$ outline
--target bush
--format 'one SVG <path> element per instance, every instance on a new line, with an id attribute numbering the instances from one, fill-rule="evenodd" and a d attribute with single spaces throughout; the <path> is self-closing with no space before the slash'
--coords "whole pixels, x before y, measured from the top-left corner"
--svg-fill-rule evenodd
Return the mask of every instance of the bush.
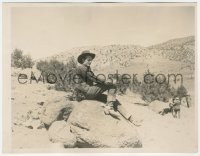
<path id="1" fill-rule="evenodd" d="M 169 85 L 168 82 L 165 82 L 161 84 L 151 80 L 154 79 L 154 74 L 152 73 L 148 70 L 144 75 L 149 74 L 153 75 L 150 77 L 153 78 L 148 80 L 153 83 L 145 83 L 144 80 L 140 86 L 139 92 L 142 96 L 142 99 L 148 102 L 153 102 L 151 101 L 157 100 L 165 102 L 168 102 L 171 97 L 178 95 L 180 97 L 182 97 L 186 95 L 187 93 L 187 91 L 185 87 L 183 86 L 179 87 L 177 90 Z"/>
<path id="2" fill-rule="evenodd" d="M 22 55 L 23 52 L 21 50 L 15 49 L 11 55 L 11 66 L 14 67 L 21 68 L 22 64 L 23 54 Z"/>
<path id="3" fill-rule="evenodd" d="M 132 84 L 129 85 L 129 89 L 133 92 L 136 93 L 140 93 L 141 91 L 141 82 L 136 78 L 138 77 L 133 77 Z"/>
<path id="4" fill-rule="evenodd" d="M 188 92 L 187 92 L 186 88 L 182 85 L 181 86 L 177 88 L 177 91 L 176 96 L 177 96 L 181 97 L 179 98 L 186 97 Z"/>
<path id="5" fill-rule="evenodd" d="M 61 91 L 71 91 L 74 89 L 74 85 L 71 80 L 72 78 L 73 72 L 75 72 L 76 64 L 73 57 L 67 62 L 69 63 L 65 64 L 64 63 L 59 61 L 55 59 L 50 60 L 49 62 L 45 60 L 46 61 L 42 61 L 42 60 L 37 63 L 36 68 L 42 72 L 43 72 L 44 76 L 47 78 L 48 75 L 52 74 L 56 76 L 57 80 L 55 81 L 55 77 L 53 75 L 52 77 L 50 76 L 48 77 L 48 81 L 53 82 L 55 82 L 55 88 L 56 90 Z"/>
<path id="6" fill-rule="evenodd" d="M 37 69 L 41 71 L 45 71 L 48 67 L 49 64 L 48 63 L 45 59 L 45 61 L 40 60 L 42 61 L 37 62 L 36 67 Z"/>
<path id="7" fill-rule="evenodd" d="M 11 66 L 14 67 L 25 69 L 26 68 L 32 68 L 34 64 L 34 63 L 29 55 L 23 55 L 23 51 L 18 49 L 15 49 L 11 55 Z"/>
<path id="8" fill-rule="evenodd" d="M 117 94 L 121 94 L 119 95 L 124 94 L 126 94 L 126 92 L 130 85 L 130 80 L 124 78 L 129 78 L 125 76 L 127 75 L 125 75 L 113 74 L 111 78 L 114 82 L 116 79 Z M 123 75 L 123 79 L 122 81 L 122 77 Z"/>
<path id="9" fill-rule="evenodd" d="M 113 77 L 113 79 L 117 79 L 118 81 L 116 87 L 117 85 L 117 93 L 120 94 L 126 94 L 127 89 L 131 90 L 131 91 L 136 93 L 139 92 L 140 92 L 140 88 L 141 82 L 138 81 L 137 77 L 135 77 L 132 79 L 130 79 L 130 77 L 126 75 L 118 75 L 118 79 L 117 76 L 117 74 L 114 74 Z M 122 79 L 123 77 L 123 81 Z"/>
<path id="10" fill-rule="evenodd" d="M 28 68 L 32 68 L 34 64 L 34 63 L 29 55 L 24 55 L 22 59 L 22 67 L 21 68 L 23 69 Z"/>

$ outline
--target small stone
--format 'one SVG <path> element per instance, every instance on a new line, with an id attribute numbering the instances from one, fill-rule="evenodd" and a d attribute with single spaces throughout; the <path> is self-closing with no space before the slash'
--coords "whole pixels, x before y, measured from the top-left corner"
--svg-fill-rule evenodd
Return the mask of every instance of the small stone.
<path id="1" fill-rule="evenodd" d="M 42 102 L 38 102 L 37 104 L 43 106 L 44 104 L 43 100 Z"/>
<path id="2" fill-rule="evenodd" d="M 34 128 L 31 126 L 26 126 L 27 128 L 32 129 Z"/>

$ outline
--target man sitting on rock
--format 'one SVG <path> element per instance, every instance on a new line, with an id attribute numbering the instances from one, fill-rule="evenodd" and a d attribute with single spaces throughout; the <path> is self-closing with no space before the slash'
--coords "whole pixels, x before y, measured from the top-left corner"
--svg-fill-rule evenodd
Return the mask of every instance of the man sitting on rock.
<path id="1" fill-rule="evenodd" d="M 125 110 L 116 98 L 116 86 L 111 82 L 113 81 L 106 81 L 102 80 L 99 78 L 97 78 L 91 70 L 90 66 L 92 62 L 95 57 L 95 54 L 90 52 L 91 51 L 83 51 L 81 55 L 79 55 L 77 60 L 81 64 L 77 67 L 76 72 L 76 77 L 74 77 L 76 91 L 77 89 L 80 94 L 84 95 L 85 99 L 92 100 L 92 99 L 97 100 L 101 100 L 105 95 L 101 93 L 108 91 L 108 95 L 107 96 L 105 109 L 104 111 L 106 115 L 110 115 L 116 118 L 119 118 L 119 114 L 115 111 L 117 111 L 126 119 L 132 123 L 137 126 L 140 126 L 141 121 L 136 120 L 136 119 Z"/>

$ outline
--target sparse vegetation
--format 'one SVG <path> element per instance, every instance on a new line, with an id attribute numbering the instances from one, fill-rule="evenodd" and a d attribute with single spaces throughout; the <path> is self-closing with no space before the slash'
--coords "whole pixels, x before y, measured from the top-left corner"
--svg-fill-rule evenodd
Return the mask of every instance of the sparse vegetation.
<path id="1" fill-rule="evenodd" d="M 142 95 L 142 99 L 148 102 L 153 102 L 151 101 L 157 100 L 165 102 L 168 102 L 170 98 L 171 98 L 174 96 L 178 96 L 181 98 L 186 96 L 187 94 L 187 90 L 183 85 L 179 87 L 176 90 L 175 88 L 170 86 L 167 82 L 161 83 L 161 84 L 155 81 L 152 81 L 153 78 L 154 80 L 154 74 L 147 70 L 147 71 L 145 74 L 144 72 L 144 76 L 148 74 L 148 75 L 152 75 L 148 81 L 153 83 L 149 83 L 142 81 L 144 82 L 139 82 L 135 77 L 135 81 L 132 81 L 135 83 L 130 83 L 129 85 L 129 89 L 133 92 L 138 93 Z M 127 86 L 126 89 L 128 88 Z M 123 93 L 125 93 L 124 91 Z"/>
<path id="2" fill-rule="evenodd" d="M 141 58 L 149 58 L 154 55 L 173 61 L 177 61 L 185 63 L 185 60 L 189 64 L 193 64 L 194 60 L 194 44 L 195 40 L 194 36 L 190 36 L 192 37 L 188 37 L 172 40 L 159 44 L 148 47 L 144 47 L 133 45 L 113 45 L 101 47 L 86 47 L 76 50 L 68 51 L 74 56 L 78 56 L 83 50 L 87 49 L 100 55 L 101 59 L 95 58 L 99 60 L 93 63 L 93 71 L 101 71 L 101 67 L 104 69 L 108 62 L 111 65 L 116 65 L 116 64 L 120 67 L 125 67 L 132 66 L 134 59 Z M 122 83 L 122 81 L 119 77 L 119 81 L 117 86 L 118 94 L 126 94 L 126 90 L 129 89 L 133 92 L 141 94 L 144 100 L 150 102 L 154 100 L 158 100 L 166 102 L 172 97 L 176 95 L 185 96 L 185 94 L 179 90 L 183 91 L 183 87 L 178 89 L 178 90 L 172 87 L 166 82 L 161 84 L 154 82 L 150 84 L 144 83 L 143 80 L 138 80 L 136 77 L 132 82 L 128 83 Z M 73 74 L 73 69 L 69 72 L 68 70 L 75 68 L 74 62 L 68 63 L 67 65 L 62 63 L 58 64 L 56 62 L 48 61 L 42 61 L 37 64 L 37 68 L 42 71 L 50 71 L 55 73 L 54 67 L 48 63 L 55 64 L 58 73 L 68 72 Z M 55 56 L 56 60 L 63 62 L 68 59 L 68 56 L 63 53 L 60 55 Z M 62 82 L 58 82 L 54 87 L 58 90 L 67 90 L 63 88 Z M 65 88 L 71 88 L 71 86 L 66 86 Z M 191 70 L 191 76 L 194 70 L 195 69 Z"/>
<path id="3" fill-rule="evenodd" d="M 176 95 L 180 97 L 180 98 L 185 97 L 186 97 L 188 92 L 187 93 L 187 89 L 182 85 L 181 86 L 177 88 L 177 92 Z"/>
<path id="4" fill-rule="evenodd" d="M 194 36 L 190 36 L 188 37 L 182 38 L 170 40 L 166 42 L 159 44 L 148 47 L 148 50 L 153 50 L 154 52 L 154 54 L 161 56 L 170 60 L 186 62 L 190 61 L 188 62 L 194 63 L 195 59 L 195 51 L 194 47 L 195 43 L 195 38 Z"/>
<path id="5" fill-rule="evenodd" d="M 129 89 L 133 92 L 136 93 L 140 93 L 141 91 L 141 82 L 136 78 L 138 77 L 133 77 L 133 79 L 132 84 L 129 85 Z"/>
<path id="6" fill-rule="evenodd" d="M 23 55 L 23 51 L 18 49 L 15 49 L 11 55 L 11 66 L 13 67 L 25 69 L 26 68 L 32 68 L 34 64 L 34 63 L 32 59 L 29 55 Z"/>
<path id="7" fill-rule="evenodd" d="M 76 69 L 76 64 L 74 60 L 74 58 L 70 58 L 70 62 L 69 60 L 67 64 L 65 64 L 55 59 L 53 59 L 49 61 L 39 61 L 36 66 L 38 70 L 39 70 L 45 74 L 45 77 L 49 76 L 48 77 L 48 81 L 51 82 L 55 82 L 55 89 L 59 91 L 71 91 L 73 88 L 73 84 L 71 80 L 71 78 L 73 74 L 75 67 Z M 55 76 L 50 76 L 51 74 L 55 75 Z M 55 77 L 56 75 L 57 80 L 55 80 Z"/>
<path id="8" fill-rule="evenodd" d="M 169 85 L 167 82 L 165 82 L 161 84 L 155 81 L 152 81 L 153 78 L 154 80 L 154 75 L 156 75 L 152 73 L 148 70 L 145 74 L 144 72 L 144 76 L 148 74 L 148 75 L 152 75 L 148 81 L 153 83 L 148 83 L 143 81 L 141 84 L 140 93 L 142 95 L 142 99 L 148 102 L 153 102 L 151 101 L 157 100 L 165 102 L 167 102 L 172 95 L 170 86 Z"/>

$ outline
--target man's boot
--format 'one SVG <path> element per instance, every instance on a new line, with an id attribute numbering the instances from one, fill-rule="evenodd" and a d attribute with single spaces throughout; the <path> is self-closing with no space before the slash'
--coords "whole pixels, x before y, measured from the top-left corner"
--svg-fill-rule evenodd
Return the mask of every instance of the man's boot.
<path id="1" fill-rule="evenodd" d="M 143 120 L 136 119 L 131 115 L 128 119 L 130 122 L 136 126 L 141 126 L 143 121 Z"/>
<path id="2" fill-rule="evenodd" d="M 106 103 L 106 108 L 105 106 L 104 112 L 106 115 L 110 115 L 115 118 L 120 119 L 120 114 L 116 111 L 114 109 L 114 102 L 116 101 L 110 101 Z"/>

